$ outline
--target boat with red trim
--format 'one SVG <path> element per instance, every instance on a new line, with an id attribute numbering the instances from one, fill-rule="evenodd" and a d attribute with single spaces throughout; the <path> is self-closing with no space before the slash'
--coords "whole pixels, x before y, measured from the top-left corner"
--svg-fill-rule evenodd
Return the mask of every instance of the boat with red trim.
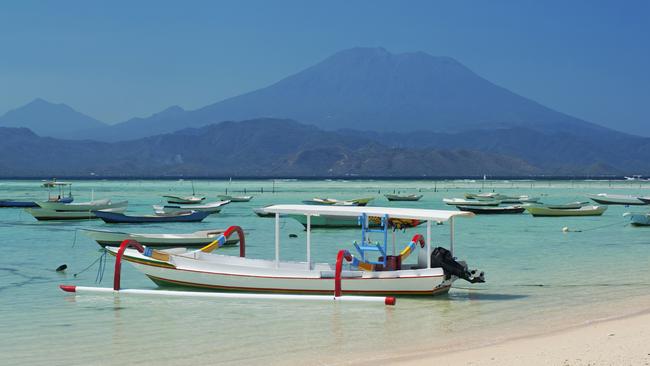
<path id="1" fill-rule="evenodd" d="M 106 247 L 109 253 L 129 262 L 160 286 L 178 286 L 219 291 L 236 291 L 270 293 L 309 294 L 330 294 L 383 295 L 433 295 L 446 293 L 457 279 L 461 278 L 473 283 L 485 282 L 483 272 L 469 269 L 465 263 L 454 258 L 454 220 L 458 217 L 470 217 L 475 215 L 469 212 L 401 208 L 292 205 L 272 205 L 264 210 L 275 215 L 275 260 L 246 258 L 244 231 L 238 226 L 231 226 L 212 243 L 198 250 L 189 250 L 182 248 L 159 250 L 142 245 L 132 240 L 124 241 L 120 247 Z M 361 241 L 353 243 L 356 253 L 344 249 L 339 251 L 335 263 L 314 263 L 311 257 L 311 219 L 320 215 L 332 215 L 359 218 L 361 225 Z M 307 217 L 306 234 L 306 262 L 280 261 L 280 215 L 303 215 Z M 426 223 L 426 235 L 415 234 L 399 253 L 395 252 L 389 253 L 388 244 L 391 219 L 418 220 Z M 450 229 L 450 244 L 448 249 L 442 247 L 432 248 L 431 224 L 448 221 Z M 217 254 L 214 250 L 224 245 L 233 233 L 240 239 L 240 251 L 239 256 Z M 371 228 L 368 221 L 372 216 L 381 218 L 381 228 Z M 418 261 L 412 264 L 405 263 L 405 259 L 417 249 Z M 371 242 L 367 236 L 371 233 L 377 233 L 383 238 L 383 242 Z"/>

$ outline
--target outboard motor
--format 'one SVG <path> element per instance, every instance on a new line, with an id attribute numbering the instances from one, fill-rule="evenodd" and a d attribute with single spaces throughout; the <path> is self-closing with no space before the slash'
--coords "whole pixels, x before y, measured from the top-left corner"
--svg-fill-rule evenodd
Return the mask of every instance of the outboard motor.
<path id="1" fill-rule="evenodd" d="M 449 279 L 452 275 L 463 279 L 471 283 L 481 283 L 485 282 L 484 276 L 484 272 L 476 270 L 468 270 L 466 263 L 460 263 L 454 259 L 450 251 L 442 247 L 436 247 L 431 254 L 431 267 L 441 267 L 443 270 L 446 278 Z"/>

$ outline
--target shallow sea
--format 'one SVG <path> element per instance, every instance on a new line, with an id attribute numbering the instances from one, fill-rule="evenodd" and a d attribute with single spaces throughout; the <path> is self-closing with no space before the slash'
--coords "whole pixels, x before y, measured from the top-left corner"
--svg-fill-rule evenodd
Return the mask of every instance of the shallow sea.
<path id="1" fill-rule="evenodd" d="M 650 211 L 650 207 L 611 206 L 602 217 L 566 218 L 534 218 L 528 214 L 483 216 L 456 220 L 456 256 L 486 272 L 487 284 L 475 285 L 458 281 L 448 295 L 432 298 L 399 298 L 395 308 L 367 304 L 142 297 L 65 294 L 58 289 L 59 284 L 97 286 L 98 264 L 84 270 L 100 257 L 99 247 L 79 230 L 91 227 L 137 232 L 188 232 L 239 225 L 247 232 L 247 257 L 273 258 L 273 220 L 255 217 L 251 209 L 274 203 L 295 203 L 317 196 L 340 198 L 376 197 L 371 205 L 450 209 L 440 201 L 446 197 L 462 197 L 464 192 L 492 191 L 539 196 L 546 202 L 560 203 L 585 199 L 584 193 L 650 194 L 650 183 L 598 181 L 304 181 L 296 180 L 216 181 L 194 181 L 195 190 L 215 201 L 217 194 L 245 190 L 256 197 L 249 203 L 231 203 L 219 214 L 210 216 L 201 223 L 138 225 L 109 225 L 99 221 L 38 222 L 21 209 L 0 209 L 0 353 L 3 365 L 63 365 L 154 364 L 158 365 L 267 364 L 344 364 L 481 345 L 513 337 L 546 332 L 607 317 L 624 315 L 647 307 L 650 290 L 650 228 L 631 227 L 621 215 L 628 211 Z M 129 212 L 149 213 L 166 193 L 189 194 L 192 188 L 189 181 L 78 181 L 72 186 L 77 202 L 94 198 L 129 199 Z M 312 256 L 318 261 L 333 262 L 338 249 L 350 247 L 360 234 L 357 230 L 314 229 L 312 236 Z M 282 220 L 281 255 L 284 260 L 304 260 L 306 253 L 303 226 L 287 217 Z M 38 181 L 0 181 L 0 197 L 44 199 L 47 195 Z M 153 283 L 125 262 L 123 266 L 122 287 L 155 289 Z M 387 202 L 382 194 L 395 192 L 424 194 L 420 202 Z M 448 245 L 449 225 L 433 226 L 433 244 Z M 100 286 L 111 287 L 114 261 L 110 257 Z M 416 228 L 397 233 L 398 250 L 415 233 L 425 230 Z M 54 272 L 60 264 L 68 264 L 65 273 Z M 238 248 L 222 248 L 223 252 L 237 255 Z M 575 232 L 561 232 L 565 226 Z"/>

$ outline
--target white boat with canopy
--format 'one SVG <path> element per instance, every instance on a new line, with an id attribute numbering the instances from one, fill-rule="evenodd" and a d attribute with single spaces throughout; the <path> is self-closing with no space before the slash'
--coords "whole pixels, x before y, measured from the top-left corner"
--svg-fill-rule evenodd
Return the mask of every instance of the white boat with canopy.
<path id="1" fill-rule="evenodd" d="M 454 281 L 461 278 L 473 283 L 484 282 L 483 273 L 476 270 L 469 270 L 464 262 L 455 260 L 453 254 L 455 241 L 454 222 L 457 217 L 473 217 L 473 213 L 454 211 L 400 208 L 293 205 L 272 205 L 264 209 L 275 216 L 275 258 L 270 260 L 246 258 L 244 231 L 239 226 L 231 226 L 212 243 L 198 250 L 175 249 L 167 250 L 156 250 L 131 240 L 124 241 L 119 247 L 106 247 L 109 252 L 117 257 L 114 289 L 119 290 L 119 262 L 123 259 L 129 262 L 160 286 L 178 286 L 223 291 L 239 291 L 261 293 L 316 294 L 334 294 L 334 301 L 344 295 L 434 295 L 448 292 Z M 360 217 L 361 223 L 361 243 L 352 243 L 358 253 L 353 254 L 345 249 L 339 251 L 335 263 L 313 263 L 311 247 L 311 218 L 322 215 Z M 302 262 L 281 261 L 280 215 L 303 215 L 307 217 L 306 238 L 306 260 Z M 390 218 L 420 220 L 426 222 L 426 235 L 416 234 L 398 255 L 389 255 L 387 246 L 389 229 Z M 432 224 L 449 221 L 450 233 L 449 250 L 442 247 L 432 248 Z M 217 254 L 213 251 L 223 245 L 234 232 L 240 239 L 240 256 L 235 256 Z M 368 227 L 368 217 L 382 217 L 382 226 L 378 229 Z M 403 261 L 416 250 L 419 250 L 417 264 L 407 264 Z M 384 238 L 382 243 L 368 241 L 368 233 L 378 233 Z M 77 291 L 74 286 L 62 286 L 63 290 L 71 292 Z"/>

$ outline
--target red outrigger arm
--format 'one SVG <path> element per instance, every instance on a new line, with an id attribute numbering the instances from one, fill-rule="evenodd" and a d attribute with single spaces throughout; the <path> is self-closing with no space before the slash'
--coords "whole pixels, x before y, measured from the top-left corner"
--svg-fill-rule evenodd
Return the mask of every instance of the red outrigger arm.
<path id="1" fill-rule="evenodd" d="M 350 260 L 344 257 L 351 255 L 347 250 L 339 250 L 337 256 L 335 272 L 335 289 L 334 294 L 335 298 L 343 296 L 342 295 L 341 279 L 342 275 L 343 259 Z M 396 301 L 396 298 L 392 296 L 386 296 L 385 299 L 385 305 L 395 305 Z"/>
<path id="2" fill-rule="evenodd" d="M 225 238 L 227 240 L 233 232 L 236 232 L 238 236 L 239 240 L 240 252 L 240 257 L 245 257 L 245 240 L 244 233 L 243 229 L 239 226 L 231 226 L 222 234 Z"/>
<path id="3" fill-rule="evenodd" d="M 144 253 L 144 247 L 138 242 L 134 240 L 130 239 L 125 239 L 127 240 L 122 241 L 116 256 L 116 260 L 114 270 L 114 283 L 113 288 L 116 292 L 120 290 L 121 274 L 121 260 L 124 252 L 128 247 L 132 247 L 137 250 L 141 253 Z"/>

